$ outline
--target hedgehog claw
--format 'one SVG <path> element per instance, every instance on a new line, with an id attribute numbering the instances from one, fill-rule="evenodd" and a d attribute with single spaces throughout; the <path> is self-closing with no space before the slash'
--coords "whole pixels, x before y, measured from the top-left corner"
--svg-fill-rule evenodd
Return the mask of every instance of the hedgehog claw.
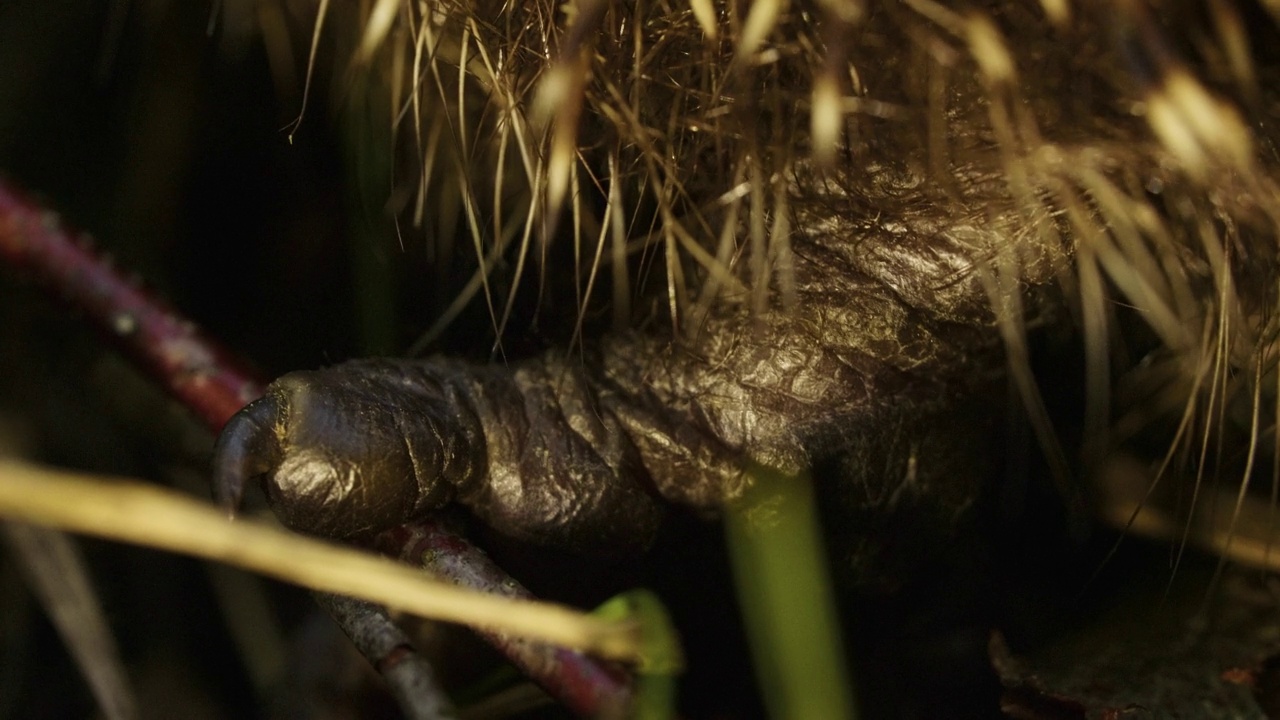
<path id="1" fill-rule="evenodd" d="M 278 439 L 271 429 L 275 423 L 278 409 L 274 398 L 266 396 L 249 404 L 229 420 L 215 444 L 213 463 L 213 490 L 215 501 L 227 511 L 229 517 L 234 518 L 241 505 L 245 489 L 248 483 L 265 475 L 278 466 L 282 455 Z"/>

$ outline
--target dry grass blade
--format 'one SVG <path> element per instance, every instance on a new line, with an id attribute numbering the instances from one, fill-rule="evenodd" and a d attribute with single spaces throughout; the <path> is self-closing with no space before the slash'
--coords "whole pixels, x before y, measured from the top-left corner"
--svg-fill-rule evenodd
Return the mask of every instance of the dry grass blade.
<path id="1" fill-rule="evenodd" d="M 1218 41 L 1226 57 L 1234 79 L 1242 92 L 1247 98 L 1255 99 L 1258 91 L 1257 80 L 1257 72 L 1253 59 L 1254 54 L 1245 25 L 1246 21 L 1239 8 L 1227 0 L 1211 0 L 1208 4 Z"/>
<path id="2" fill-rule="evenodd" d="M 841 95 L 837 77 L 832 73 L 825 73 L 815 79 L 812 92 L 810 126 L 810 134 L 815 162 L 824 167 L 829 167 L 833 165 L 837 156 L 838 144 L 844 120 Z"/>
<path id="3" fill-rule="evenodd" d="M 1185 544 L 1217 556 L 1223 561 L 1271 572 L 1280 572 L 1280 555 L 1276 524 L 1271 520 L 1272 510 L 1269 501 L 1238 493 L 1233 497 L 1229 490 L 1218 490 L 1200 506 L 1214 509 L 1199 512 L 1188 520 L 1180 520 L 1152 504 L 1147 489 L 1151 482 L 1142 469 L 1120 458 L 1107 469 L 1107 493 L 1099 514 L 1102 521 L 1126 534 L 1179 545 Z"/>
<path id="4" fill-rule="evenodd" d="M 639 660 L 638 634 L 633 626 L 607 622 L 556 605 L 512 600 L 469 591 L 422 576 L 421 572 L 379 557 L 250 522 L 229 522 L 221 512 L 179 494 L 124 479 L 95 477 L 9 461 L 0 461 L 0 516 L 222 562 L 318 590 L 366 599 L 412 614 L 515 634 L 626 661 Z"/>
<path id="5" fill-rule="evenodd" d="M 369 63 L 383 43 L 389 32 L 402 4 L 400 0 L 377 0 L 365 26 L 357 57 L 358 61 L 362 63 Z"/>
<path id="6" fill-rule="evenodd" d="M 55 531 L 8 521 L 0 529 L 14 552 L 14 557 L 24 568 L 30 585 L 87 680 L 102 713 L 109 720 L 132 720 L 140 715 L 108 623 L 89 578 L 82 556 L 69 537 Z"/>
<path id="7" fill-rule="evenodd" d="M 315 23 L 303 92 L 299 113 L 296 119 L 286 126 L 289 142 L 292 143 L 294 134 L 300 126 L 304 117 L 309 97 L 312 77 L 315 66 L 317 51 L 325 20 L 328 14 L 329 0 L 320 0 Z"/>
<path id="8" fill-rule="evenodd" d="M 776 27 L 786 8 L 786 0 L 756 0 L 751 6 L 745 19 L 735 52 L 737 60 L 741 62 L 749 59 Z"/>
<path id="9" fill-rule="evenodd" d="M 712 0 L 689 0 L 690 8 L 698 24 L 708 39 L 714 41 L 718 38 L 717 15 Z"/>
<path id="10" fill-rule="evenodd" d="M 1063 28 L 1067 27 L 1071 20 L 1071 5 L 1069 0 L 1040 0 L 1040 5 L 1046 16 L 1055 27 L 1059 28 Z"/>

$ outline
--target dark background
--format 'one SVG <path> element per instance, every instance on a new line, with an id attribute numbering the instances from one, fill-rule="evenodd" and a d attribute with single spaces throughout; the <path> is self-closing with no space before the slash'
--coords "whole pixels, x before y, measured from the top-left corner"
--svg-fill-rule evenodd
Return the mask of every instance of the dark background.
<path id="1" fill-rule="evenodd" d="M 272 67 L 258 31 L 262 11 L 287 30 L 289 58 L 305 58 L 312 25 L 275 4 L 130 1 L 13 0 L 0 3 L 0 173 L 94 236 L 120 267 L 134 271 L 155 290 L 272 377 L 292 368 L 321 366 L 358 354 L 402 348 L 421 327 L 369 332 L 361 324 L 354 268 L 393 264 L 371 235 L 392 227 L 377 206 L 363 225 L 350 219 L 363 213 L 345 183 L 344 155 L 326 82 L 317 81 L 306 120 L 290 144 L 281 128 L 299 113 L 303 67 Z M 286 686 L 256 687 L 252 660 L 234 643 L 230 622 L 260 642 L 254 652 L 264 667 L 311 658 L 289 674 L 303 683 L 315 675 L 363 682 L 347 648 L 324 622 L 313 622 L 307 595 L 239 573 L 141 549 L 82 539 L 89 566 L 147 717 L 244 717 L 299 714 Z M 207 498 L 209 435 L 110 352 L 87 327 L 20 276 L 0 270 L 0 447 L 54 465 L 153 479 Z M 6 551 L 0 553 L 0 718 L 87 717 L 97 714 L 85 686 Z M 329 687 L 334 718 L 349 708 L 342 692 Z M 251 616 L 228 622 L 227 607 Z"/>
<path id="2" fill-rule="evenodd" d="M 323 43 L 306 117 L 291 141 L 283 128 L 298 116 L 312 26 L 307 3 L 36 0 L 0 1 L 0 173 L 46 201 L 190 317 L 256 364 L 266 377 L 365 355 L 403 352 L 428 325 L 464 275 L 432 265 L 412 233 L 396 234 L 387 130 L 337 81 L 333 45 Z M 81 543 L 147 717 L 367 716 L 387 708 L 364 703 L 365 669 L 302 592 L 162 553 L 86 540 Z M 984 654 L 990 627 L 998 624 L 1024 648 L 1052 637 L 1066 618 L 1090 616 L 1112 590 L 1140 577 L 1153 596 L 1133 601 L 1139 615 L 1157 607 L 1166 581 L 1167 548 L 1129 543 L 1101 579 L 1080 592 L 1114 537 L 1064 538 L 1053 510 L 991 532 L 991 551 L 908 584 L 898 598 L 853 602 L 849 620 L 865 699 L 888 717 L 995 716 L 999 689 Z M 210 436 L 102 345 L 96 336 L 21 277 L 0 269 L 0 449 L 59 466 L 147 478 L 205 497 Z M 94 702 L 7 553 L 0 553 L 0 719 L 94 716 Z M 433 348 L 484 358 L 492 341 L 486 314 L 471 314 Z M 686 604 L 723 592 L 724 578 L 706 570 L 711 554 L 687 558 Z M 701 677 L 708 693 L 737 696 L 727 707 L 751 708 L 753 689 L 737 675 Z M 1182 571 L 1192 606 L 1201 598 L 1214 562 Z M 740 674 L 746 649 L 729 640 L 693 652 L 734 657 Z M 543 341 L 535 331 L 509 345 L 518 355 Z M 269 26 L 274 56 L 258 30 Z M 711 608 L 712 614 L 733 618 L 733 608 Z M 1037 474 L 1034 457 L 1021 472 Z M 1021 497 L 1028 506 L 1052 499 Z"/>

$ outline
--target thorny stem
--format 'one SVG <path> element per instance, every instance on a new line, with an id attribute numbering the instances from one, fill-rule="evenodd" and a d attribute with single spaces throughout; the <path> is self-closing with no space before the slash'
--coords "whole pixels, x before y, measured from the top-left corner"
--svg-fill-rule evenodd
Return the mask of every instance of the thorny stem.
<path id="1" fill-rule="evenodd" d="M 594 662 L 580 653 L 500 632 L 477 629 L 478 633 L 500 651 L 518 668 L 573 712 L 586 717 L 621 717 L 625 715 L 630 695 L 629 686 L 620 672 Z M 377 547 L 386 554 L 428 568 L 439 577 L 463 587 L 497 593 L 508 597 L 533 599 L 532 593 L 507 575 L 487 555 L 464 539 L 432 521 L 401 526 L 382 534 L 376 539 Z"/>
<path id="2" fill-rule="evenodd" d="M 114 267 L 109 259 L 95 250 L 89 236 L 65 229 L 58 216 L 0 177 L 0 262 L 29 276 L 70 307 L 80 313 L 142 371 L 216 433 L 238 409 L 262 394 L 264 383 L 221 344 L 198 329 L 195 324 Z M 483 636 L 551 694 L 575 712 L 587 715 L 616 714 L 628 705 L 628 682 L 581 654 L 484 631 Z M 433 574 L 471 588 L 497 594 L 531 597 L 524 589 L 471 544 L 428 520 L 382 534 L 376 544 L 385 554 L 418 564 Z M 434 682 L 427 674 L 405 672 L 411 665 L 395 664 L 395 672 L 383 672 L 398 696 Z M 360 623 L 344 617 L 338 620 L 345 630 Z M 368 659 L 382 671 L 382 656 Z M 328 610 L 332 603 L 321 601 Z"/>
<path id="3" fill-rule="evenodd" d="M 317 602 L 339 625 L 352 641 L 360 652 L 388 682 L 389 687 L 407 720 L 450 720 L 455 717 L 449 705 L 447 697 L 436 681 L 435 672 L 427 661 L 414 648 L 411 641 L 395 623 L 383 607 L 361 600 L 317 591 L 313 596 Z"/>
<path id="4" fill-rule="evenodd" d="M 24 272 L 80 314 L 151 378 L 216 433 L 238 409 L 261 394 L 263 386 L 234 356 L 177 311 L 113 267 L 110 259 L 94 250 L 89 236 L 67 230 L 54 212 L 44 208 L 0 178 L 0 260 L 18 272 Z"/>

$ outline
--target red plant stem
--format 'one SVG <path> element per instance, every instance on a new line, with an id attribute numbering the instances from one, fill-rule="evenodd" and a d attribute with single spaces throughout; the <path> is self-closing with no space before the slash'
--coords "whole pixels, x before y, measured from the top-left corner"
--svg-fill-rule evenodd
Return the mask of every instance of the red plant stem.
<path id="1" fill-rule="evenodd" d="M 360 652 L 383 677 L 407 720 L 446 720 L 455 717 L 447 697 L 436 680 L 434 669 L 417 651 L 403 631 L 397 626 L 383 607 L 361 600 L 316 591 L 312 597 L 338 624 Z"/>
<path id="2" fill-rule="evenodd" d="M 78 312 L 83 313 L 90 325 L 102 332 L 127 357 L 216 433 L 240 407 L 261 394 L 263 385 L 232 354 L 164 302 L 118 272 L 108 259 L 94 250 L 89 236 L 68 231 L 54 212 L 45 209 L 0 178 L 0 259 L 16 270 L 26 273 Z"/>
<path id="3" fill-rule="evenodd" d="M 193 322 L 116 269 L 107 258 L 95 250 L 88 236 L 67 229 L 56 215 L 0 177 L 0 262 L 29 276 L 79 313 L 148 376 L 216 433 L 237 410 L 262 394 L 264 383 L 216 340 L 200 331 Z M 581 654 L 493 633 L 481 633 L 553 696 L 578 713 L 594 716 L 625 707 L 630 694 L 626 682 Z M 390 531 L 379 538 L 379 547 L 387 554 L 415 563 L 434 574 L 487 593 L 529 595 L 520 585 L 466 541 L 428 522 Z"/>
<path id="4" fill-rule="evenodd" d="M 598 664 L 578 652 L 490 630 L 476 629 L 478 633 L 500 651 L 519 669 L 572 711 L 586 717 L 624 717 L 629 703 L 630 689 L 625 674 L 611 666 Z M 383 533 L 375 541 L 379 549 L 406 562 L 430 568 L 434 575 L 460 586 L 516 598 L 533 598 L 532 593 L 508 576 L 482 551 L 459 536 L 430 520 L 401 526 Z"/>

